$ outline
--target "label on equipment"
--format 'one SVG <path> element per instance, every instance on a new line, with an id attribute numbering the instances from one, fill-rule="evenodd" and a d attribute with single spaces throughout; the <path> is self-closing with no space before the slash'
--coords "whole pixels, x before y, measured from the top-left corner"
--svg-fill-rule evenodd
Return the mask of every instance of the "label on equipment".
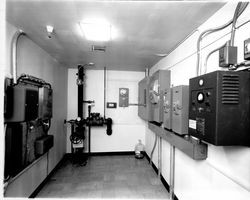
<path id="1" fill-rule="evenodd" d="M 196 120 L 193 120 L 189 119 L 189 128 L 196 129 Z"/>

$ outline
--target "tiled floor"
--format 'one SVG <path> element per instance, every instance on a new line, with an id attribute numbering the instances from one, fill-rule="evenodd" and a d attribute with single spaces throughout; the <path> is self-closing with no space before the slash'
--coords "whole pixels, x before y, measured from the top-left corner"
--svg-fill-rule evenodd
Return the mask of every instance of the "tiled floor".
<path id="1" fill-rule="evenodd" d="M 158 181 L 157 175 L 146 159 L 139 160 L 134 158 L 134 156 L 92 156 L 86 166 L 73 165 L 70 161 L 66 161 L 52 177 L 49 181 L 39 193 L 36 197 L 43 198 L 53 197 L 68 198 L 122 198 L 145 199 L 168 199 L 168 193 L 159 179 Z"/>

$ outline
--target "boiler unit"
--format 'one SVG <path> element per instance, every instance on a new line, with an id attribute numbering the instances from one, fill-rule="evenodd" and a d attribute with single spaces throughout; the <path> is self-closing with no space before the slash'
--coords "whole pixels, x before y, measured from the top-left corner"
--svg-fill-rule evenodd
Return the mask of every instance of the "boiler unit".
<path id="1" fill-rule="evenodd" d="M 144 120 L 148 120 L 148 107 L 149 109 L 148 100 L 148 89 L 149 77 L 145 77 L 145 78 L 141 80 L 138 84 L 138 105 L 139 103 L 138 110 L 138 116 Z"/>
<path id="2" fill-rule="evenodd" d="M 172 130 L 172 105 L 173 99 L 172 92 L 172 88 L 169 88 L 165 90 L 163 96 L 163 112 L 164 110 L 163 116 L 163 120 L 164 128 L 169 129 L 167 130 Z"/>
<path id="3" fill-rule="evenodd" d="M 149 85 L 149 121 L 155 122 L 161 124 L 163 121 L 163 95 L 165 90 L 168 89 L 169 91 L 170 87 L 170 71 L 168 70 L 159 70 L 153 74 L 150 78 Z"/>
<path id="4" fill-rule="evenodd" d="M 173 87 L 173 94 L 172 113 L 172 128 L 173 132 L 174 132 L 181 135 L 188 134 L 188 120 L 189 94 L 189 86 L 185 85 L 179 85 L 181 86 L 177 86 Z"/>
<path id="5" fill-rule="evenodd" d="M 189 120 L 189 133 L 193 136 L 212 144 L 222 146 L 241 145 L 250 146 L 250 121 L 249 117 L 250 109 L 250 103 L 249 99 L 250 93 L 250 73 L 246 71 L 216 71 L 190 79 L 190 89 Z"/>
<path id="6" fill-rule="evenodd" d="M 7 110 L 5 114 L 5 122 L 17 122 L 30 121 L 36 119 L 38 116 L 38 87 L 24 84 L 20 84 L 13 86 L 8 86 L 7 89 L 7 97 L 8 101 L 5 103 L 9 104 L 6 106 Z"/>

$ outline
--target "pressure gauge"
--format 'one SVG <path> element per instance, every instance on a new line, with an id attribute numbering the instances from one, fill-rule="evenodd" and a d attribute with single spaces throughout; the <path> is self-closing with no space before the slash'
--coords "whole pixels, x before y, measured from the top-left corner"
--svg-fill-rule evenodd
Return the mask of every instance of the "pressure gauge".
<path id="1" fill-rule="evenodd" d="M 125 94 L 126 96 L 127 90 L 125 89 L 121 89 L 120 92 L 120 94 L 124 96 Z"/>

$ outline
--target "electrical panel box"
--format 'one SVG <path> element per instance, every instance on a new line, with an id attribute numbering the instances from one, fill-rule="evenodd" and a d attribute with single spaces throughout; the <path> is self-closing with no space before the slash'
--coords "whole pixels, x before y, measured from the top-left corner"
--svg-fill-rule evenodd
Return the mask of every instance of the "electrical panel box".
<path id="1" fill-rule="evenodd" d="M 127 88 L 119 88 L 119 107 L 128 107 L 129 101 L 129 89 Z"/>
<path id="2" fill-rule="evenodd" d="M 173 87 L 173 94 L 172 113 L 172 128 L 173 132 L 174 132 L 181 135 L 186 134 L 188 134 L 188 120 L 189 96 L 189 86 L 184 85 L 180 85 L 180 86 Z"/>
<path id="3" fill-rule="evenodd" d="M 190 79 L 190 92 L 189 99 L 190 97 L 189 112 L 189 133 L 193 136 L 209 143 L 220 146 L 226 146 L 237 145 L 250 146 L 250 122 L 249 118 L 250 112 L 250 102 L 249 98 L 250 94 L 250 74 L 246 71 L 216 71 Z"/>
<path id="4" fill-rule="evenodd" d="M 237 64 L 237 47 L 229 46 L 225 45 L 227 46 L 222 47 L 219 51 L 219 66 L 222 67 L 229 67 L 231 65 Z"/>
<path id="5" fill-rule="evenodd" d="M 244 42 L 244 60 L 250 60 L 250 38 L 246 40 Z"/>
<path id="6" fill-rule="evenodd" d="M 38 87 L 22 84 L 17 84 L 19 85 L 12 86 L 8 86 L 7 91 L 7 100 L 8 98 L 7 106 L 7 110 L 5 116 L 5 122 L 17 122 L 30 121 L 36 119 L 38 116 Z"/>
<path id="7" fill-rule="evenodd" d="M 168 70 L 159 70 L 153 74 L 150 78 L 149 85 L 149 121 L 152 121 L 158 123 L 162 123 L 163 121 L 163 96 L 164 92 L 167 88 L 168 91 L 170 88 L 170 71 Z"/>
<path id="8" fill-rule="evenodd" d="M 138 116 L 144 120 L 148 120 L 148 106 L 149 108 L 148 101 L 148 89 L 149 77 L 145 77 L 145 78 L 141 80 L 138 84 L 138 104 L 139 102 L 138 111 Z"/>
<path id="9" fill-rule="evenodd" d="M 48 119 L 52 118 L 52 89 L 45 87 L 40 87 L 39 90 L 39 118 L 42 119 Z"/>
<path id="10" fill-rule="evenodd" d="M 163 120 L 164 128 L 169 129 L 167 130 L 172 130 L 172 105 L 173 99 L 173 95 L 172 91 L 173 92 L 172 88 L 167 88 L 169 89 L 165 89 L 163 96 L 163 109 L 164 113 L 163 116 Z"/>

